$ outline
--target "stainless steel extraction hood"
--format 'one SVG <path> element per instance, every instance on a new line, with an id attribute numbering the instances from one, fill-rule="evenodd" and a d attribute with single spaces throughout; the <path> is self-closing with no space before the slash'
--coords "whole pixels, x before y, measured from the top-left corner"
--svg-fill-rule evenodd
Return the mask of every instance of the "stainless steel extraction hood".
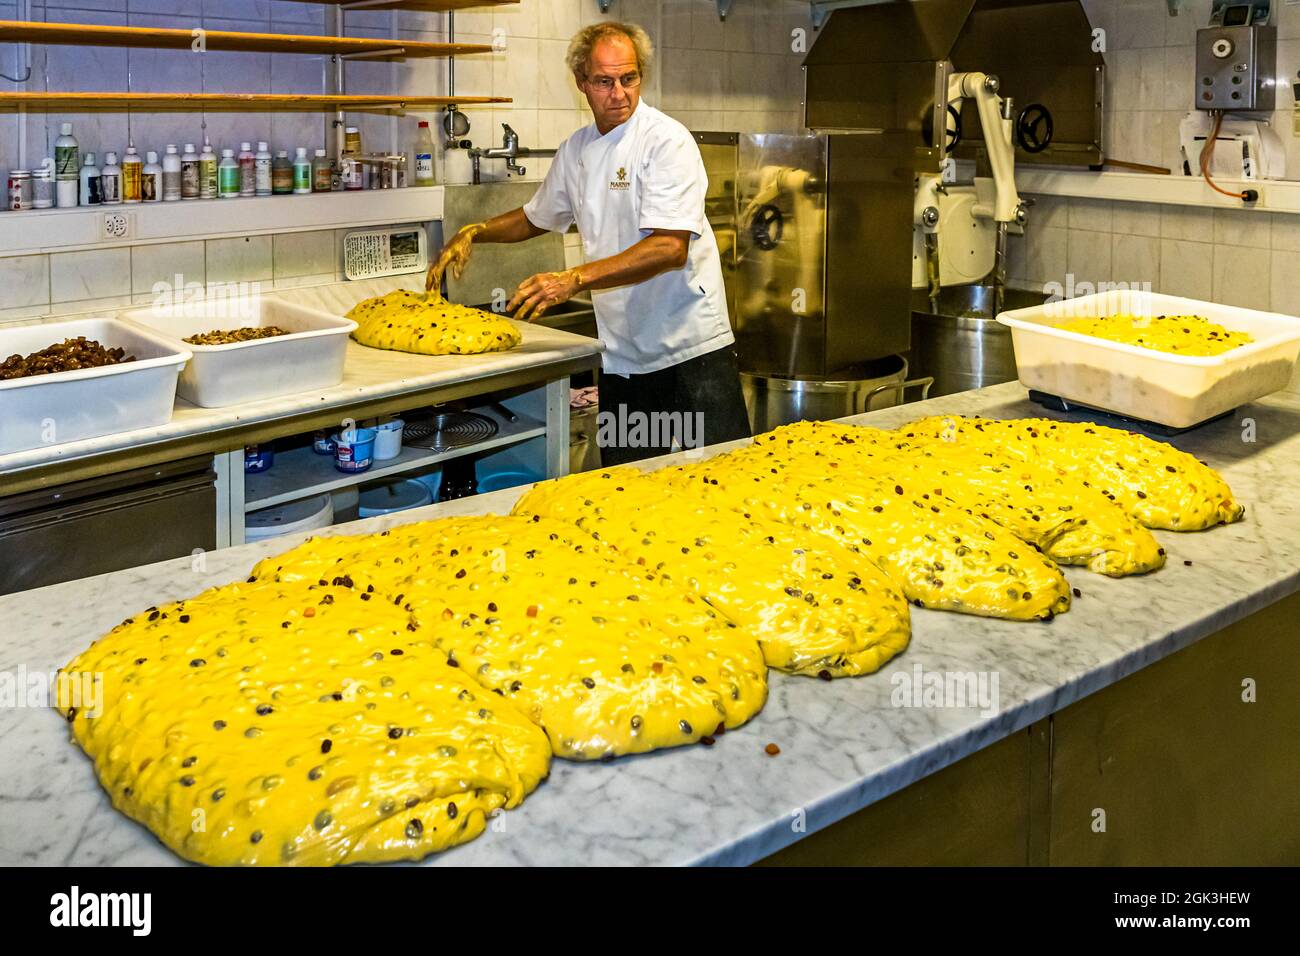
<path id="1" fill-rule="evenodd" d="M 1101 118 L 1104 71 L 1102 54 L 1095 52 L 1091 24 L 1077 0 L 897 0 L 867 6 L 834 9 L 806 58 L 805 125 L 818 130 L 865 129 L 908 132 L 918 147 L 932 146 L 936 116 L 936 71 L 977 71 L 998 76 L 1003 95 L 1014 98 L 1019 129 L 1016 162 L 1100 167 L 1103 151 Z M 960 112 L 960 142 L 948 152 L 959 158 L 974 158 L 983 143 L 977 115 L 969 103 Z M 950 135 L 959 122 L 946 115 L 940 121 Z M 1048 123 L 1041 116 L 1050 115 L 1051 136 L 1042 148 Z"/>

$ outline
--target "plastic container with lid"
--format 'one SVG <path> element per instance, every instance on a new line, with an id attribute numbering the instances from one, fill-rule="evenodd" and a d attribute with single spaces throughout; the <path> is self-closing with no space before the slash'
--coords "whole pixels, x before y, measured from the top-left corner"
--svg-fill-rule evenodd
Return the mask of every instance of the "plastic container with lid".
<path id="1" fill-rule="evenodd" d="M 10 171 L 8 179 L 8 208 L 12 210 L 28 210 L 32 208 L 33 194 L 33 189 L 30 170 L 16 169 Z"/>
<path id="2" fill-rule="evenodd" d="M 1300 318 L 1136 290 L 1112 290 L 999 314 L 998 321 L 1011 328 L 1019 381 L 1025 387 L 1100 410 L 1176 428 L 1188 428 L 1287 386 L 1300 353 Z M 1173 354 L 1057 328 L 1071 319 L 1115 315 L 1197 315 L 1235 331 L 1250 333 L 1252 342 L 1209 357 Z"/>
<path id="3" fill-rule="evenodd" d="M 402 448 L 402 435 L 405 422 L 399 418 L 377 425 L 377 436 L 375 448 L 375 460 L 388 460 L 398 457 Z"/>
<path id="4" fill-rule="evenodd" d="M 433 496 L 430 490 L 424 483 L 410 479 L 405 479 L 361 489 L 358 513 L 360 518 L 377 517 L 428 505 L 433 502 Z"/>
<path id="5" fill-rule="evenodd" d="M 331 439 L 335 444 L 335 466 L 337 470 L 347 473 L 355 473 L 367 470 L 373 465 L 376 430 L 368 428 L 361 428 L 331 435 Z"/>
<path id="6" fill-rule="evenodd" d="M 55 206 L 53 161 L 47 158 L 44 165 L 32 171 L 32 209 L 48 209 Z"/>
<path id="7" fill-rule="evenodd" d="M 283 535 L 318 530 L 328 527 L 333 523 L 334 515 L 333 502 L 329 493 L 251 512 L 245 517 L 245 540 L 249 543 L 265 540 Z"/>

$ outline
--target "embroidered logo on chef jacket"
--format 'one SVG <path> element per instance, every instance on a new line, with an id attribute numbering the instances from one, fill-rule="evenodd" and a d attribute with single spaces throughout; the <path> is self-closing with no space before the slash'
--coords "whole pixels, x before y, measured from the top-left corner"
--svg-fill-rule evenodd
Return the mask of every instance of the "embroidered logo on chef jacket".
<path id="1" fill-rule="evenodd" d="M 625 167 L 620 167 L 616 172 L 617 180 L 610 180 L 609 187 L 612 190 L 624 190 L 630 188 L 630 183 L 627 178 L 627 172 Z"/>

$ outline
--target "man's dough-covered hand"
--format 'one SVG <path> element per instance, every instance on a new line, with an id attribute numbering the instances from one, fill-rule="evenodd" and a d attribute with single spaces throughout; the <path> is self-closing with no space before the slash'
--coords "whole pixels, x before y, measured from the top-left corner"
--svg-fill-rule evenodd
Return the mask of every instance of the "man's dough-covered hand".
<path id="1" fill-rule="evenodd" d="M 443 275 L 450 266 L 452 278 L 459 279 L 470 257 L 474 238 L 486 228 L 485 223 L 476 223 L 461 228 L 452 239 L 445 244 L 437 260 L 429 270 L 426 280 L 426 293 L 440 291 Z"/>
<path id="2" fill-rule="evenodd" d="M 581 291 L 581 280 L 577 268 L 558 272 L 551 272 L 535 274 L 522 282 L 507 305 L 507 311 L 514 311 L 514 318 L 518 321 L 535 321 L 551 306 L 565 302 Z"/>

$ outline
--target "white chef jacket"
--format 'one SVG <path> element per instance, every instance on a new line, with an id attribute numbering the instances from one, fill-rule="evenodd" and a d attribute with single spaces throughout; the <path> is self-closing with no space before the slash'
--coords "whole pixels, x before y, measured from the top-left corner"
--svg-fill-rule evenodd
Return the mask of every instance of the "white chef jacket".
<path id="1" fill-rule="evenodd" d="M 599 334 L 605 345 L 603 370 L 622 375 L 649 373 L 683 362 L 734 343 L 727 312 L 721 263 L 715 237 L 705 217 L 707 177 L 697 144 L 685 126 L 642 101 L 627 121 L 601 136 L 594 123 L 575 132 L 560 145 L 549 173 L 535 196 L 522 208 L 529 221 L 539 228 L 563 233 L 576 221 L 587 260 L 609 257 L 625 250 L 657 228 L 692 232 L 686 265 L 636 284 L 591 292 Z"/>

